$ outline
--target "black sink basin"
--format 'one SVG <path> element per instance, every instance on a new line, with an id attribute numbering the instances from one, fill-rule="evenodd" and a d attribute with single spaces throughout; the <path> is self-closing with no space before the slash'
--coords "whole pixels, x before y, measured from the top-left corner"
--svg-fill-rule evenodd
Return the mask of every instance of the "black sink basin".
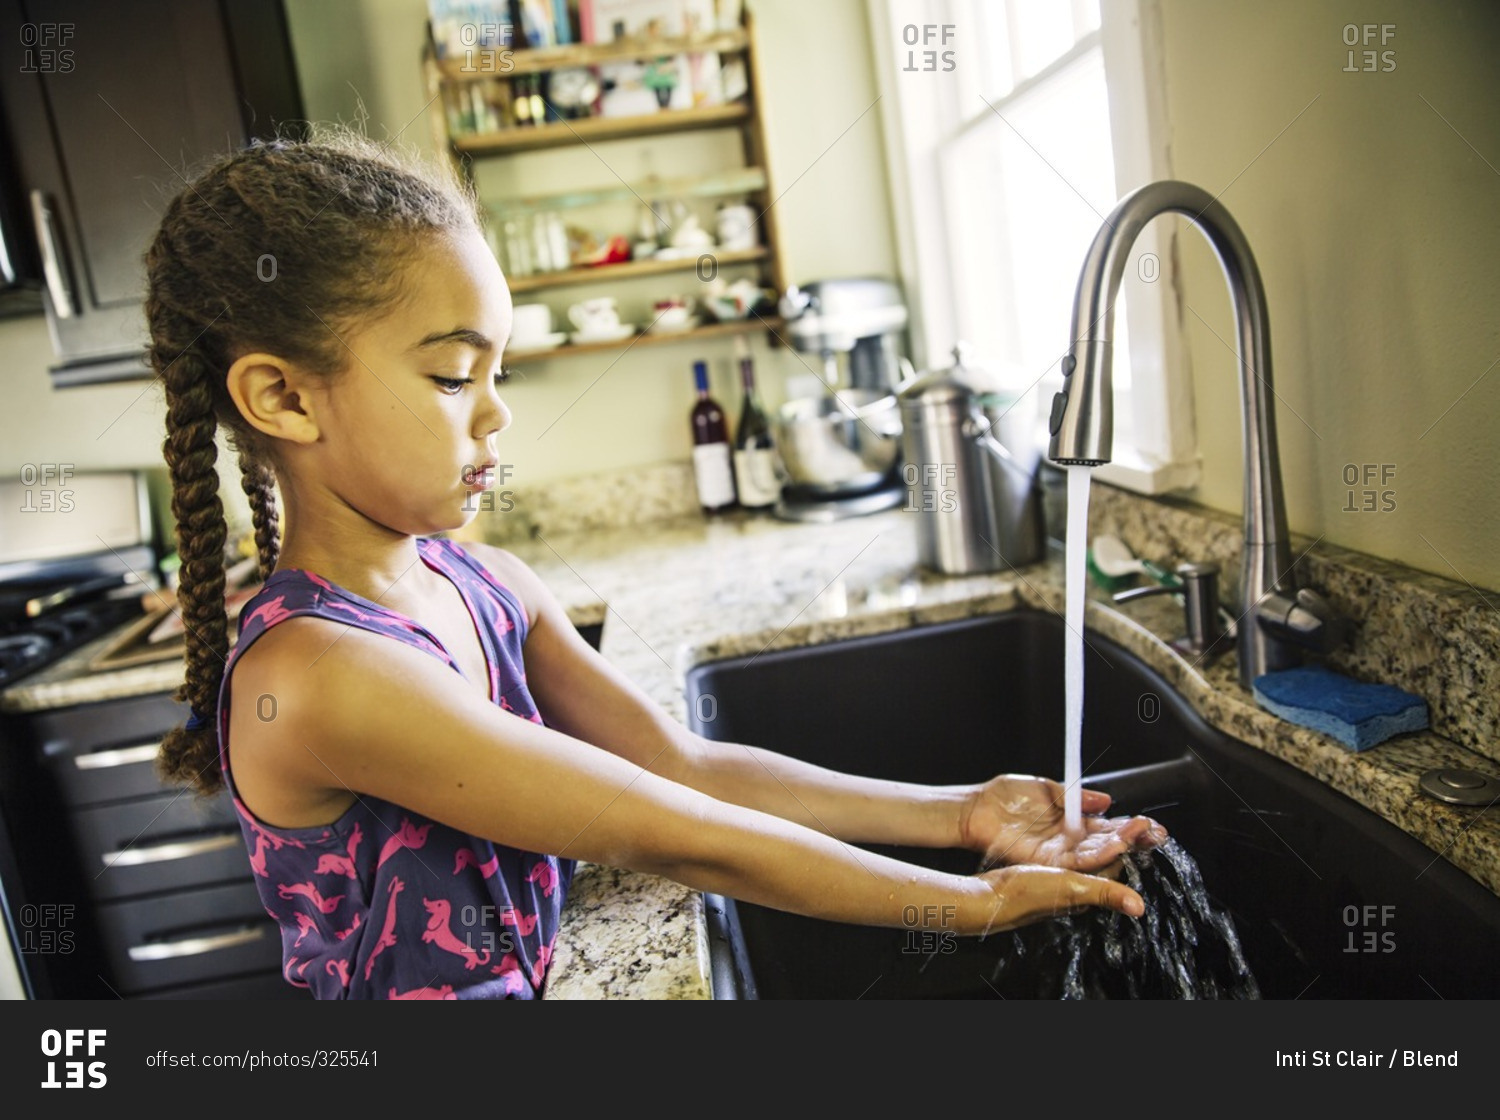
<path id="1" fill-rule="evenodd" d="M 1086 785 L 1112 793 L 1114 813 L 1146 813 L 1161 821 L 1200 866 L 1209 895 L 1232 915 L 1262 995 L 1268 998 L 1496 998 L 1500 992 L 1500 898 L 1401 830 L 1297 769 L 1212 728 L 1150 667 L 1104 636 L 1087 632 L 1083 761 Z M 711 739 L 754 744 L 829 767 L 882 778 L 941 784 L 981 781 L 1001 772 L 1028 772 L 1061 780 L 1064 711 L 1063 622 L 1052 613 L 1025 610 L 699 665 L 686 678 L 692 728 Z M 715 998 L 988 998 L 1051 994 L 996 984 L 998 954 L 1015 951 L 1015 934 L 923 944 L 908 933 L 811 919 L 708 895 Z M 970 873 L 979 867 L 975 853 L 871 845 L 872 850 L 943 870 Z"/>

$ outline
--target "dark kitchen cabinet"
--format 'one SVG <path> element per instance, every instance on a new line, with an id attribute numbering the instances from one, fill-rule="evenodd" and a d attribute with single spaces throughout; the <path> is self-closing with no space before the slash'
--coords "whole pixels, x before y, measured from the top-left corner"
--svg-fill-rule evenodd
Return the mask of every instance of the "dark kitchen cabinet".
<path id="1" fill-rule="evenodd" d="M 151 378 L 140 354 L 145 344 L 143 255 L 168 200 L 184 187 L 193 168 L 205 158 L 277 133 L 301 135 L 303 113 L 282 0 L 0 0 L 0 92 L 23 205 L 41 259 L 45 310 L 57 361 L 50 371 L 55 387 Z"/>
<path id="2" fill-rule="evenodd" d="M 13 716 L 0 723 L 0 873 L 6 917 L 28 990 L 36 998 L 205 999 L 310 999 L 310 993 L 281 979 L 281 933 L 261 902 L 232 804 L 226 793 L 208 799 L 159 783 L 153 767 L 161 736 L 187 716 L 187 705 L 159 692 Z"/>

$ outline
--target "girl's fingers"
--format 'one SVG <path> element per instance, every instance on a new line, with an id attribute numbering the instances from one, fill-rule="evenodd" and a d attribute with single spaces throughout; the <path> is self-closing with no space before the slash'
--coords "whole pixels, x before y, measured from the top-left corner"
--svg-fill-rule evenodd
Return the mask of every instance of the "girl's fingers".
<path id="1" fill-rule="evenodd" d="M 1076 904 L 1100 906 L 1134 917 L 1140 917 L 1144 912 L 1144 903 L 1139 894 L 1124 884 L 1107 878 L 1075 873 L 1071 885 Z"/>
<path id="2" fill-rule="evenodd" d="M 1107 810 L 1112 802 L 1112 796 L 1102 791 L 1083 789 L 1081 793 L 1080 804 L 1081 810 L 1086 813 L 1101 813 Z"/>

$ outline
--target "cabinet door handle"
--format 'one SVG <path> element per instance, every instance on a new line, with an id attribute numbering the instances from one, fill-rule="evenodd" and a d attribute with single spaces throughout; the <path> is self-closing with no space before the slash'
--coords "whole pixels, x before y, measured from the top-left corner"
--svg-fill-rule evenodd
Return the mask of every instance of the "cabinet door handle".
<path id="1" fill-rule="evenodd" d="M 156 844 L 136 846 L 102 853 L 101 858 L 107 868 L 138 866 L 189 858 L 242 845 L 238 833 L 226 833 L 189 840 L 170 841 Z"/>
<path id="2" fill-rule="evenodd" d="M 52 209 L 48 204 L 46 195 L 41 190 L 33 189 L 30 196 L 33 216 L 42 260 L 44 278 L 56 316 L 60 319 L 69 319 L 75 317 L 72 289 L 68 279 L 66 264 L 59 249 Z"/>
<path id="3" fill-rule="evenodd" d="M 181 938 L 176 940 L 129 946 L 128 955 L 132 961 L 143 962 L 167 960 L 202 954 L 236 947 L 262 940 L 267 936 L 269 925 L 251 926 L 220 934 Z"/>
<path id="4" fill-rule="evenodd" d="M 154 760 L 161 746 L 160 740 L 153 742 L 74 756 L 75 767 L 80 770 L 105 769 Z"/>

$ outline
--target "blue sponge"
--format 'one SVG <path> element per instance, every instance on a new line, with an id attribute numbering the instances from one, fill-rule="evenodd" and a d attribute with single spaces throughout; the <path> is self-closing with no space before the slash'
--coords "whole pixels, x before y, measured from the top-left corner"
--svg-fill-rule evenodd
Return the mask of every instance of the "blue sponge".
<path id="1" fill-rule="evenodd" d="M 1265 709 L 1293 723 L 1330 735 L 1354 750 L 1364 750 L 1398 734 L 1428 728 L 1429 722 L 1427 703 L 1419 697 L 1390 685 L 1361 682 L 1319 666 L 1308 666 L 1264 674 L 1253 681 L 1254 698 Z"/>

